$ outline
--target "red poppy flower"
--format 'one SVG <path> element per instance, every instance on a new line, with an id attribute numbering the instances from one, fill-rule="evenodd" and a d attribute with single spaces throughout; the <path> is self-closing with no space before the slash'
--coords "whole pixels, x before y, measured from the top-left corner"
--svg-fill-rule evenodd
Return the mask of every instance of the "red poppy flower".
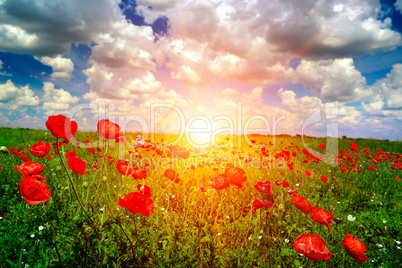
<path id="1" fill-rule="evenodd" d="M 206 191 L 203 185 L 201 184 L 200 186 L 201 192 L 206 192 Z"/>
<path id="2" fill-rule="evenodd" d="M 120 174 L 125 175 L 132 175 L 134 171 L 129 165 L 129 164 L 120 160 L 119 160 L 116 166 L 116 168 L 119 172 Z"/>
<path id="3" fill-rule="evenodd" d="M 25 162 L 29 162 L 31 160 L 29 158 L 22 154 L 18 156 L 20 157 L 19 158 Z"/>
<path id="4" fill-rule="evenodd" d="M 44 168 L 41 164 L 36 162 L 32 162 L 28 161 L 21 164 L 17 167 L 14 167 L 15 170 L 19 173 L 25 176 L 37 175 L 41 174 L 44 170 Z"/>
<path id="5" fill-rule="evenodd" d="M 319 148 L 324 149 L 326 149 L 326 146 L 322 144 L 319 144 Z"/>
<path id="6" fill-rule="evenodd" d="M 247 177 L 244 170 L 240 168 L 236 167 L 232 166 L 234 165 L 228 164 L 225 170 L 225 175 L 231 184 L 238 186 L 239 188 L 243 188 L 244 187 L 243 184 Z"/>
<path id="7" fill-rule="evenodd" d="M 174 183 L 178 183 L 180 182 L 179 175 L 177 172 L 171 169 L 167 169 L 164 173 L 164 176 L 171 180 L 172 181 L 176 182 Z"/>
<path id="8" fill-rule="evenodd" d="M 290 185 L 287 181 L 283 181 L 282 184 L 283 187 L 286 188 L 290 186 Z"/>
<path id="9" fill-rule="evenodd" d="M 307 215 L 309 214 L 312 208 L 312 207 L 311 203 L 302 196 L 296 195 L 298 194 L 293 194 L 293 196 L 292 201 L 297 208 L 301 210 Z"/>
<path id="10" fill-rule="evenodd" d="M 367 168 L 375 172 L 377 171 L 377 168 L 373 167 L 374 166 L 370 166 Z"/>
<path id="11" fill-rule="evenodd" d="M 367 250 L 364 244 L 361 243 L 357 237 L 354 238 L 348 233 L 345 237 L 342 243 L 343 246 L 350 256 L 355 260 L 359 262 L 359 263 L 367 261 L 369 259 L 363 254 Z"/>
<path id="12" fill-rule="evenodd" d="M 346 168 L 342 168 L 342 172 L 347 173 L 348 173 L 348 169 Z"/>
<path id="13" fill-rule="evenodd" d="M 254 207 L 252 212 L 253 214 L 255 213 L 257 209 L 259 209 L 263 207 L 271 207 L 275 204 L 271 202 L 264 202 L 257 199 L 253 201 L 253 207 Z"/>
<path id="14" fill-rule="evenodd" d="M 296 192 L 292 189 L 288 189 L 287 192 L 289 194 L 293 194 Z"/>
<path id="15" fill-rule="evenodd" d="M 320 176 L 321 180 L 325 183 L 327 183 L 328 180 L 327 177 L 323 176 Z"/>
<path id="16" fill-rule="evenodd" d="M 74 158 L 70 158 L 68 161 L 68 165 L 69 169 L 71 169 L 74 173 L 78 174 L 83 175 L 88 173 L 89 172 L 85 170 L 85 163 L 82 159 L 75 157 Z"/>
<path id="17" fill-rule="evenodd" d="M 133 192 L 126 195 L 122 198 L 119 198 L 118 205 L 121 207 L 125 208 L 129 211 L 133 213 L 140 213 L 146 217 L 153 213 L 153 209 L 155 208 L 153 200 L 149 197 L 145 195 L 138 192 Z"/>
<path id="18" fill-rule="evenodd" d="M 65 154 L 65 158 L 69 159 L 74 158 L 77 156 L 75 151 L 69 151 Z"/>
<path id="19" fill-rule="evenodd" d="M 51 147 L 50 143 L 42 143 L 41 139 L 40 141 L 39 139 L 38 143 L 32 145 L 32 149 L 28 149 L 29 152 L 33 155 L 37 157 L 42 157 L 47 156 Z"/>
<path id="20" fill-rule="evenodd" d="M 270 182 L 266 181 L 267 182 L 257 182 L 254 186 L 256 190 L 263 193 L 269 194 L 273 193 L 271 191 Z"/>
<path id="21" fill-rule="evenodd" d="M 329 251 L 325 246 L 325 242 L 320 236 L 316 235 L 306 234 L 302 234 L 295 240 L 294 245 L 295 250 L 299 253 L 304 255 L 310 260 L 329 260 L 333 253 L 329 252 Z"/>
<path id="22" fill-rule="evenodd" d="M 211 175 L 209 178 L 209 182 L 212 188 L 213 187 L 215 189 L 223 189 L 229 187 L 229 181 L 225 175 L 221 174 L 217 175 Z"/>
<path id="23" fill-rule="evenodd" d="M 276 183 L 275 184 L 279 186 L 280 184 L 281 186 L 282 182 L 278 180 L 274 182 Z"/>
<path id="24" fill-rule="evenodd" d="M 145 195 L 146 196 L 150 197 L 151 195 L 151 188 L 145 185 L 138 184 L 137 187 L 137 188 L 140 193 Z"/>
<path id="25" fill-rule="evenodd" d="M 312 176 L 314 175 L 310 172 L 306 170 L 305 173 L 306 176 L 310 178 L 314 177 Z"/>
<path id="26" fill-rule="evenodd" d="M 401 181 L 401 178 L 398 178 L 396 175 L 395 179 L 398 181 Z"/>
<path id="27" fill-rule="evenodd" d="M 76 122 L 71 120 L 67 117 L 59 114 L 60 115 L 54 116 L 49 116 L 47 121 L 46 122 L 46 126 L 48 130 L 52 133 L 52 135 L 58 138 L 63 138 L 67 144 L 71 138 L 75 135 L 78 129 L 78 126 Z"/>
<path id="28" fill-rule="evenodd" d="M 351 144 L 350 149 L 354 151 L 357 151 L 357 144 L 353 142 L 351 142 Z"/>
<path id="29" fill-rule="evenodd" d="M 144 180 L 147 176 L 147 172 L 144 170 L 136 170 L 132 175 L 135 180 L 140 179 L 140 180 Z"/>
<path id="30" fill-rule="evenodd" d="M 100 137 L 104 137 L 108 139 L 114 139 L 119 138 L 120 134 L 120 129 L 121 129 L 119 125 L 110 121 L 107 119 L 103 119 L 98 121 L 97 128 Z"/>
<path id="31" fill-rule="evenodd" d="M 322 208 L 314 207 L 311 210 L 311 219 L 321 224 L 325 224 L 328 228 L 329 233 L 331 231 L 330 224 L 331 223 L 333 222 L 333 212 L 324 211 Z"/>
<path id="32" fill-rule="evenodd" d="M 35 205 L 39 203 L 48 201 L 50 199 L 51 195 L 51 190 L 47 190 L 48 187 L 46 183 L 45 183 L 36 179 L 42 180 L 46 180 L 46 178 L 40 175 L 35 175 L 31 176 L 25 177 L 21 180 L 20 185 L 20 193 L 27 203 L 31 205 Z"/>

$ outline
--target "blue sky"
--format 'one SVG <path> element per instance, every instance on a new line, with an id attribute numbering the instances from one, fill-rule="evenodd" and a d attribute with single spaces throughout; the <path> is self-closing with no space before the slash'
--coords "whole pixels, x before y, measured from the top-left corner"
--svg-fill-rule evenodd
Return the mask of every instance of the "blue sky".
<path id="1" fill-rule="evenodd" d="M 221 1 L 126 0 L 52 1 L 0 0 L 0 126 L 42 128 L 49 115 L 64 114 L 72 117 L 82 130 L 95 130 L 97 121 L 103 117 L 127 122 L 125 130 L 149 130 L 175 132 L 184 126 L 178 122 L 181 113 L 186 123 L 196 116 L 203 116 L 212 122 L 213 130 L 230 126 L 230 122 L 216 120 L 217 116 L 226 116 L 241 128 L 248 119 L 252 128 L 263 128 L 270 124 L 269 132 L 283 133 L 296 134 L 304 132 L 311 135 L 327 136 L 323 122 L 303 128 L 303 123 L 315 112 L 321 109 L 335 114 L 340 134 L 355 137 L 373 137 L 381 139 L 402 139 L 400 132 L 402 125 L 402 1 L 374 1 L 370 0 L 334 1 L 287 0 L 283 1 Z M 167 108 L 152 109 L 156 104 L 178 108 L 174 113 Z M 203 120 L 194 120 L 193 128 L 206 126 Z M 153 116 L 161 125 L 151 125 Z M 237 126 L 235 133 L 242 132 Z M 139 118 L 147 123 L 140 124 Z M 239 112 L 242 120 L 239 125 Z M 282 118 L 278 124 L 273 122 Z"/>

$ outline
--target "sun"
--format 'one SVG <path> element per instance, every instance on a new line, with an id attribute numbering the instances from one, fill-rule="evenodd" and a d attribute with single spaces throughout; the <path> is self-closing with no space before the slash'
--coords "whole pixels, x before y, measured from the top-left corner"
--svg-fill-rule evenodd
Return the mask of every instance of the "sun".
<path id="1" fill-rule="evenodd" d="M 194 133 L 190 134 L 190 138 L 194 144 L 201 146 L 206 145 L 211 143 L 211 133 L 205 132 L 201 132 L 197 133 Z"/>

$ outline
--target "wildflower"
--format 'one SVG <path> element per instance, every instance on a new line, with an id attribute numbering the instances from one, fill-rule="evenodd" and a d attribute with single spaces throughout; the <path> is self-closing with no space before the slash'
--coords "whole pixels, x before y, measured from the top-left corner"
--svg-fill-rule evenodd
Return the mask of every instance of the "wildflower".
<path id="1" fill-rule="evenodd" d="M 307 215 L 309 214 L 312 208 L 312 207 L 311 203 L 302 196 L 296 195 L 298 194 L 293 194 L 293 196 L 292 201 L 297 208 L 301 210 Z"/>
<path id="2" fill-rule="evenodd" d="M 176 182 L 174 183 L 178 183 L 180 182 L 179 175 L 177 172 L 171 169 L 167 169 L 164 173 L 164 176 L 171 180 L 172 181 Z"/>
<path id="3" fill-rule="evenodd" d="M 325 246 L 325 242 L 320 236 L 316 235 L 306 234 L 302 234 L 295 240 L 294 247 L 297 252 L 302 254 L 306 256 L 309 260 L 329 260 L 333 253 L 329 252 L 329 251 Z"/>
<path id="4" fill-rule="evenodd" d="M 153 209 L 155 208 L 153 200 L 149 197 L 145 195 L 138 192 L 133 192 L 126 195 L 122 198 L 119 198 L 118 205 L 121 207 L 125 208 L 129 211 L 133 213 L 140 213 L 145 216 L 147 217 L 151 214 L 153 213 Z"/>
<path id="5" fill-rule="evenodd" d="M 244 187 L 243 184 L 245 181 L 247 177 L 244 170 L 240 168 L 234 166 L 230 164 L 228 164 L 225 170 L 225 175 L 231 184 L 238 186 L 239 188 L 243 188 Z"/>
<path id="6" fill-rule="evenodd" d="M 359 263 L 367 261 L 369 259 L 363 254 L 367 250 L 364 244 L 361 243 L 357 237 L 354 238 L 348 233 L 345 237 L 342 243 L 343 246 L 350 256 L 355 260 L 359 262 Z"/>
<path id="7" fill-rule="evenodd" d="M 311 219 L 321 224 L 325 224 L 328 228 L 329 233 L 331 230 L 330 226 L 329 224 L 333 222 L 333 212 L 324 211 L 322 208 L 314 207 L 311 210 Z"/>
<path id="8" fill-rule="evenodd" d="M 32 149 L 28 149 L 29 152 L 33 155 L 37 157 L 42 157 L 47 156 L 51 147 L 52 146 L 48 143 L 42 143 L 41 139 L 40 141 L 39 139 L 38 143 L 32 145 Z"/>
<path id="9" fill-rule="evenodd" d="M 149 197 L 151 196 L 151 188 L 147 186 L 139 184 L 138 183 L 137 188 L 140 193 L 145 195 Z"/>
<path id="10" fill-rule="evenodd" d="M 121 129 L 119 125 L 110 121 L 107 119 L 101 119 L 103 120 L 99 120 L 97 124 L 97 128 L 100 137 L 104 137 L 107 139 L 114 139 L 119 137 L 120 129 Z"/>
<path id="11" fill-rule="evenodd" d="M 351 216 L 353 215 L 348 215 L 347 218 L 349 221 L 355 221 L 356 219 L 356 217 Z"/>
<path id="12" fill-rule="evenodd" d="M 131 175 L 134 171 L 129 165 L 129 164 L 120 160 L 119 160 L 117 164 L 116 163 L 116 168 L 119 172 L 120 174 L 125 175 Z"/>
<path id="13" fill-rule="evenodd" d="M 14 167 L 15 170 L 22 175 L 26 176 L 37 175 L 42 174 L 40 173 L 44 172 L 44 168 L 41 164 L 36 162 L 32 162 L 28 161 L 21 164 L 17 167 Z"/>
<path id="14" fill-rule="evenodd" d="M 253 204 L 254 208 L 252 212 L 253 212 L 253 214 L 255 213 L 257 209 L 259 209 L 263 207 L 272 207 L 274 204 L 271 202 L 264 202 L 257 199 L 253 202 Z"/>
<path id="15" fill-rule="evenodd" d="M 50 199 L 51 195 L 51 190 L 47 190 L 48 186 L 43 182 L 36 179 L 42 180 L 46 180 L 46 178 L 40 175 L 34 175 L 32 176 L 25 177 L 21 180 L 20 185 L 20 193 L 27 203 L 31 205 L 35 205 L 39 203 L 48 201 Z"/>
<path id="16" fill-rule="evenodd" d="M 75 135 L 78 129 L 78 126 L 76 122 L 71 120 L 67 117 L 59 114 L 60 115 L 54 116 L 49 116 L 47 122 L 46 120 L 46 125 L 47 129 L 51 132 L 54 137 L 60 138 L 64 139 L 67 144 L 71 138 Z"/>
<path id="17" fill-rule="evenodd" d="M 138 179 L 144 180 L 147 176 L 147 172 L 144 170 L 138 170 L 136 171 L 132 174 L 133 178 L 137 180 Z"/>
<path id="18" fill-rule="evenodd" d="M 41 231 L 45 228 L 42 226 L 40 226 L 38 227 L 39 231 Z"/>
<path id="19" fill-rule="evenodd" d="M 257 182 L 254 186 L 254 188 L 258 191 L 262 193 L 270 194 L 272 193 L 271 191 L 270 182 L 266 181 L 267 182 Z"/>
<path id="20" fill-rule="evenodd" d="M 73 172 L 77 174 L 84 175 L 88 173 L 89 172 L 85 170 L 85 162 L 81 159 L 77 157 L 73 158 L 70 158 L 68 161 L 68 166 Z"/>
<path id="21" fill-rule="evenodd" d="M 215 189 L 223 189 L 229 187 L 229 182 L 226 176 L 222 174 L 218 174 L 220 175 L 211 175 L 209 178 L 209 180 L 210 186 L 214 188 Z"/>

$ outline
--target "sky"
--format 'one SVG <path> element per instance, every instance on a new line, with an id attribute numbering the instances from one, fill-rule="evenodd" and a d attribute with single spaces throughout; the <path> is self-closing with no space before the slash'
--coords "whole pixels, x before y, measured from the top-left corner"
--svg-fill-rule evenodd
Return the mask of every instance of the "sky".
<path id="1" fill-rule="evenodd" d="M 341 136 L 398 140 L 402 139 L 402 0 L 352 0 L 346 1 L 314 0 L 201 0 L 89 0 L 85 1 L 37 0 L 0 0 L 0 126 L 9 127 L 43 128 L 49 115 L 63 114 L 78 122 L 79 130 L 96 130 L 97 120 L 106 118 L 119 124 L 124 131 L 191 132 L 242 134 L 252 133 L 327 136 Z"/>

